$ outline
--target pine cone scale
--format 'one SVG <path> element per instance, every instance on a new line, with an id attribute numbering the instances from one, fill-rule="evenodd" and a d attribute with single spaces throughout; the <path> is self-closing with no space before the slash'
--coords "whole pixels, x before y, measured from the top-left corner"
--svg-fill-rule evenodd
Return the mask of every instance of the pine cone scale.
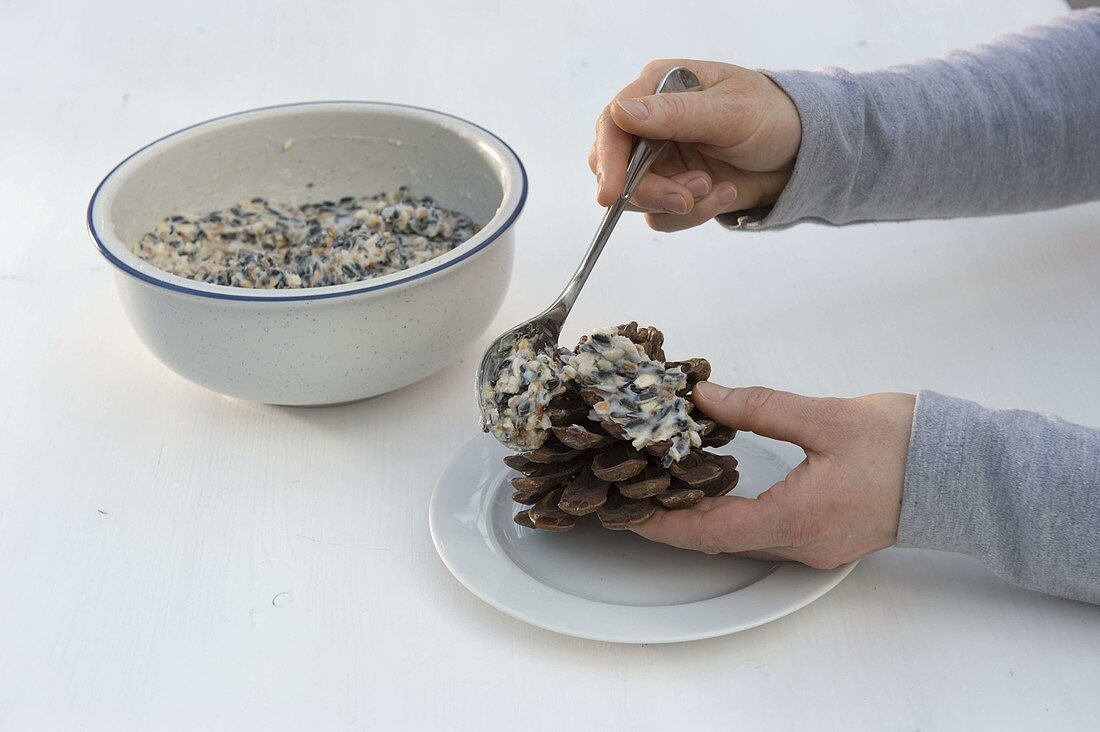
<path id="1" fill-rule="evenodd" d="M 611 444 L 615 440 L 611 436 L 594 432 L 579 424 L 572 424 L 565 427 L 554 427 L 553 431 L 556 437 L 564 444 L 576 450 L 587 450 L 600 448 Z"/>
<path id="2" fill-rule="evenodd" d="M 554 531 L 568 531 L 575 525 L 577 517 L 567 513 L 558 506 L 563 492 L 560 488 L 549 493 L 532 508 L 528 510 L 528 518 L 535 527 L 543 530 Z"/>
<path id="3" fill-rule="evenodd" d="M 640 452 L 633 449 L 627 442 L 615 442 L 605 450 L 598 453 L 593 460 L 592 469 L 597 477 L 610 482 L 622 481 L 633 477 L 643 471 L 647 464 L 647 460 Z"/>
<path id="4" fill-rule="evenodd" d="M 625 498 L 642 499 L 657 495 L 668 489 L 671 483 L 671 477 L 667 471 L 655 465 L 647 465 L 641 473 L 625 481 L 617 482 L 616 487 Z"/>
<path id="5" fill-rule="evenodd" d="M 607 500 L 610 483 L 596 477 L 589 465 L 575 478 L 567 485 L 559 502 L 559 507 L 564 511 L 576 516 L 581 516 L 596 512 Z"/>
<path id="6" fill-rule="evenodd" d="M 669 510 L 683 509 L 692 507 L 705 497 L 705 493 L 701 490 L 688 488 L 684 487 L 668 491 L 655 497 L 662 507 Z"/>
<path id="7" fill-rule="evenodd" d="M 648 519 L 655 512 L 656 507 L 649 498 L 637 501 L 625 500 L 615 491 L 609 497 L 607 503 L 597 511 L 597 516 L 605 528 L 621 530 L 640 523 Z"/>
<path id="8" fill-rule="evenodd" d="M 670 470 L 672 476 L 689 487 L 693 488 L 700 487 L 711 482 L 722 475 L 722 470 L 720 466 L 702 458 L 700 453 L 693 452 L 680 461 L 672 463 Z"/>

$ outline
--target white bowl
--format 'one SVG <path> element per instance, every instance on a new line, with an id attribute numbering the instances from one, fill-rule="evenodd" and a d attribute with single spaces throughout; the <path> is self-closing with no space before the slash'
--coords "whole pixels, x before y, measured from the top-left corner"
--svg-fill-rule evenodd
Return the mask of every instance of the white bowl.
<path id="1" fill-rule="evenodd" d="M 259 402 L 293 405 L 341 403 L 380 394 L 413 383 L 453 362 L 487 327 L 500 306 L 511 275 L 514 247 L 513 227 L 527 196 L 526 174 L 518 157 L 500 138 L 470 122 L 432 110 L 375 102 L 320 102 L 264 108 L 210 120 L 168 135 L 132 154 L 107 175 L 93 195 L 88 210 L 88 228 L 100 252 L 116 267 L 115 278 L 127 316 L 142 341 L 165 365 L 191 381 L 223 394 Z M 259 290 L 200 283 L 159 270 L 132 254 L 131 247 L 164 215 L 206 212 L 234 204 L 241 197 L 262 196 L 275 201 L 322 200 L 391 190 L 408 184 L 416 195 L 430 195 L 441 205 L 469 215 L 483 227 L 477 235 L 443 256 L 391 275 L 343 285 L 293 290 Z"/>

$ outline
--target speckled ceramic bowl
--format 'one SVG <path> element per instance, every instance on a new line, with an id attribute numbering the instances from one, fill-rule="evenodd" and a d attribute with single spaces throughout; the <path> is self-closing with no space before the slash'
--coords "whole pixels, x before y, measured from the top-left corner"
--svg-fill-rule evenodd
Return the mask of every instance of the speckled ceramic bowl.
<path id="1" fill-rule="evenodd" d="M 499 308 L 510 279 L 514 246 L 513 227 L 527 196 L 526 174 L 516 154 L 497 136 L 469 122 L 432 110 L 372 102 L 303 103 L 255 110 L 203 122 L 165 137 L 134 153 L 111 171 L 95 191 L 88 209 L 88 228 L 99 250 L 116 268 L 115 277 L 126 313 L 140 338 L 165 365 L 193 382 L 228 395 L 266 403 L 300 405 L 340 403 L 376 395 L 408 385 L 448 365 L 483 332 Z M 415 194 L 430 195 L 442 206 L 466 213 L 482 226 L 479 233 L 447 254 L 401 272 L 352 284 L 295 290 L 257 290 L 200 283 L 154 268 L 129 251 L 158 219 L 170 214 L 203 212 L 231 205 L 241 197 L 262 196 L 275 201 L 322 200 L 395 189 L 408 184 Z"/>

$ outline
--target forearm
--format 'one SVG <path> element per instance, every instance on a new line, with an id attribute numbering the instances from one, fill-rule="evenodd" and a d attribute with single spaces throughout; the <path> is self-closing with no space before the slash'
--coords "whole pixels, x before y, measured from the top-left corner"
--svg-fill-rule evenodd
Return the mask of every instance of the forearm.
<path id="1" fill-rule="evenodd" d="M 870 221 L 1000 214 L 1043 209 L 1100 199 L 1100 23 L 1100 9 L 1074 13 L 975 49 L 951 53 L 948 57 L 866 73 L 851 73 L 843 70 L 766 72 L 795 101 L 803 126 L 802 142 L 791 177 L 774 208 L 721 215 L 722 224 L 738 228 L 775 229 L 808 220 L 836 224 Z"/>
<path id="2" fill-rule="evenodd" d="M 967 401 L 925 391 L 918 398 L 906 470 L 897 545 L 962 552 L 978 558 L 1005 579 L 1031 589 L 1100 604 L 1100 431 L 1030 412 L 989 410 Z"/>

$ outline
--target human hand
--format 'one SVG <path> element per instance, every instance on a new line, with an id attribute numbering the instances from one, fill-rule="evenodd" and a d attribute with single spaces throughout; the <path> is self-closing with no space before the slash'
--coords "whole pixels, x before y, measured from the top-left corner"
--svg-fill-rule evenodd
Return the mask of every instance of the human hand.
<path id="1" fill-rule="evenodd" d="M 633 136 L 674 141 L 638 186 L 630 210 L 644 211 L 650 227 L 660 231 L 674 231 L 696 226 L 722 213 L 774 203 L 788 181 L 801 140 L 801 122 L 792 100 L 764 74 L 730 64 L 685 60 L 658 60 L 647 65 L 637 80 L 623 89 L 601 113 L 596 124 L 596 138 L 589 154 L 589 165 L 597 179 L 599 204 L 609 207 L 622 193 Z M 674 66 L 684 66 L 696 73 L 705 88 L 702 92 L 652 94 L 661 78 Z"/>
<path id="2" fill-rule="evenodd" d="M 699 410 L 722 424 L 800 445 L 808 457 L 779 482 L 754 499 L 731 496 L 705 499 L 692 508 L 670 511 L 659 509 L 652 517 L 631 529 L 650 540 L 710 553 L 728 553 L 768 560 L 795 560 L 816 568 L 832 568 L 896 543 L 904 474 L 916 397 L 908 394 L 880 393 L 853 399 L 811 398 L 759 387 L 729 389 L 705 381 L 694 388 L 694 401 Z"/>

